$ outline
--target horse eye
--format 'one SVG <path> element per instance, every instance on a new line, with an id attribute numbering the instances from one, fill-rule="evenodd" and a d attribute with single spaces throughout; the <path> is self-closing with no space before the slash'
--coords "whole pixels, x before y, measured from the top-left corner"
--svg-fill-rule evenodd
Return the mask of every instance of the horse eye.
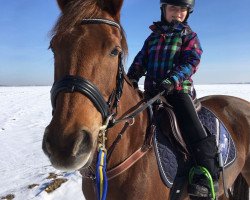
<path id="1" fill-rule="evenodd" d="M 54 51 L 53 47 L 49 47 L 49 48 L 54 55 Z"/>
<path id="2" fill-rule="evenodd" d="M 54 55 L 55 52 L 54 49 L 54 44 L 55 36 L 51 39 L 48 49 L 50 49 Z"/>
<path id="3" fill-rule="evenodd" d="M 112 50 L 110 54 L 112 56 L 117 56 L 119 54 L 119 50 L 116 48 Z"/>
<path id="4" fill-rule="evenodd" d="M 51 50 L 54 55 L 54 50 L 52 44 L 52 42 L 50 42 L 50 44 L 48 48 L 49 49 Z"/>

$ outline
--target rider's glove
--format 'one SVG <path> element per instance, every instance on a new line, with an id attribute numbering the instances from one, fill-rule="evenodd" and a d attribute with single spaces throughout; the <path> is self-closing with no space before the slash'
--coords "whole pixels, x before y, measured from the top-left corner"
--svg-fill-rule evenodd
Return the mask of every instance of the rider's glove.
<path id="1" fill-rule="evenodd" d="M 174 83 L 171 79 L 167 78 L 168 79 L 163 80 L 160 85 L 160 89 L 164 90 L 168 93 L 172 92 L 173 91 L 175 87 Z"/>

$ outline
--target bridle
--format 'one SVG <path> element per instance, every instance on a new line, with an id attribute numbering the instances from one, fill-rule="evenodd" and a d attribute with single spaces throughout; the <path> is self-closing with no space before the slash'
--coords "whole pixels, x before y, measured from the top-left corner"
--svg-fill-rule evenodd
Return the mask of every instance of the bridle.
<path id="1" fill-rule="evenodd" d="M 98 111 L 101 113 L 103 121 L 103 125 L 100 130 L 99 137 L 101 136 L 101 150 L 104 146 L 105 151 L 106 130 L 118 123 L 126 121 L 122 130 L 117 136 L 113 143 L 107 151 L 108 157 L 109 157 L 120 140 L 128 127 L 132 125 L 130 120 L 147 108 L 151 106 L 163 93 L 158 94 L 153 98 L 146 102 L 143 100 L 134 108 L 128 113 L 120 118 L 115 119 L 117 112 L 117 108 L 122 94 L 123 88 L 124 79 L 128 80 L 125 75 L 122 58 L 122 51 L 118 56 L 118 71 L 116 79 L 116 87 L 113 91 L 109 97 L 107 103 L 98 88 L 92 83 L 88 80 L 82 77 L 72 75 L 68 75 L 64 77 L 60 80 L 54 82 L 51 91 L 51 101 L 53 110 L 52 115 L 56 107 L 56 99 L 59 93 L 64 92 L 69 93 L 78 92 L 84 95 L 92 101 Z M 143 145 L 123 162 L 116 167 L 106 172 L 109 180 L 119 175 L 124 172 L 133 165 L 141 158 L 143 157 L 152 146 L 151 142 L 155 127 L 150 123 L 147 130 Z M 121 31 L 120 25 L 116 22 L 110 20 L 104 19 L 83 19 L 81 24 L 105 24 L 116 27 Z M 89 174 L 86 175 L 85 178 L 95 179 L 95 174 L 90 166 L 89 170 Z M 152 108 L 149 112 L 152 118 Z"/>
<path id="2" fill-rule="evenodd" d="M 116 82 L 116 87 L 110 96 L 108 102 L 105 101 L 104 98 L 98 88 L 92 83 L 88 80 L 82 77 L 70 75 L 65 76 L 60 80 L 54 82 L 51 91 L 51 103 L 53 108 L 52 112 L 53 114 L 56 107 L 56 98 L 60 92 L 65 92 L 69 93 L 78 92 L 86 96 L 90 99 L 102 116 L 104 122 L 109 116 L 114 114 L 113 110 L 117 108 L 120 98 L 122 94 L 124 78 L 124 70 L 122 62 L 122 51 L 118 56 L 119 61 L 118 62 L 118 72 Z M 121 31 L 121 28 L 119 24 L 113 21 L 105 19 L 83 19 L 81 24 L 105 24 L 116 27 Z"/>

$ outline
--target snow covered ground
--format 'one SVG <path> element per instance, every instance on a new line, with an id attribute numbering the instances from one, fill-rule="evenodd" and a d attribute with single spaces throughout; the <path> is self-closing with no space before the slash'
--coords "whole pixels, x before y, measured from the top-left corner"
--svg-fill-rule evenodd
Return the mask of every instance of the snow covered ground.
<path id="1" fill-rule="evenodd" d="M 11 199 L 22 200 L 84 200 L 81 189 L 81 176 L 78 172 L 70 173 L 63 173 L 54 169 L 50 164 L 48 160 L 42 152 L 41 146 L 44 129 L 49 124 L 51 117 L 50 92 L 50 87 L 0 87 L 0 176 L 0 199 L 7 196 Z M 200 85 L 196 86 L 198 97 L 214 94 L 222 94 L 236 96 L 250 101 L 250 85 L 246 84 L 229 84 L 219 85 Z M 48 193 L 53 185 L 54 180 L 65 182 L 53 192 Z"/>

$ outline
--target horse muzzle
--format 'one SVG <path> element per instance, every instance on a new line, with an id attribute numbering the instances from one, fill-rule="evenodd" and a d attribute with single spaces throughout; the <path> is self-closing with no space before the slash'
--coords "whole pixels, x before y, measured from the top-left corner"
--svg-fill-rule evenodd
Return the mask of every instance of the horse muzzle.
<path id="1" fill-rule="evenodd" d="M 75 134 L 71 134 L 67 136 L 62 136 L 66 134 L 61 134 L 61 137 L 57 137 L 60 136 L 54 132 L 52 132 L 47 128 L 44 135 L 42 146 L 44 152 L 48 157 L 53 167 L 60 170 L 65 171 L 72 171 L 77 170 L 84 167 L 88 167 L 92 160 L 93 154 L 92 150 L 95 145 L 93 144 L 91 134 L 84 130 L 82 130 Z"/>

